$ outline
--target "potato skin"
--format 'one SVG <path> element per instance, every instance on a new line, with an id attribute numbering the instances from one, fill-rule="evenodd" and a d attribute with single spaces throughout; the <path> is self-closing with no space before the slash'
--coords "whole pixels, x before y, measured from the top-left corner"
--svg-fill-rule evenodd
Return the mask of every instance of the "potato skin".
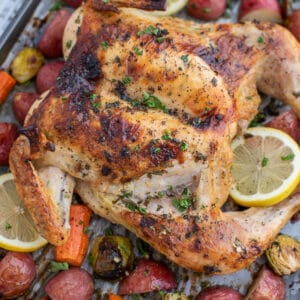
<path id="1" fill-rule="evenodd" d="M 34 278 L 36 273 L 35 264 L 30 254 L 26 253 L 12 252 L 7 252 L 7 253 L 0 263 L 0 295 L 4 296 L 4 299 L 14 298 L 23 294 L 30 286 Z"/>
<path id="2" fill-rule="evenodd" d="M 80 6 L 82 4 L 83 0 L 64 0 L 65 4 L 66 4 L 74 8 L 76 8 Z"/>
<path id="3" fill-rule="evenodd" d="M 206 289 L 200 292 L 196 298 L 196 300 L 229 300 L 227 299 L 234 300 L 242 300 L 242 296 L 240 293 L 233 289 L 229 287 L 223 286 L 214 286 L 212 287 L 206 288 Z"/>
<path id="4" fill-rule="evenodd" d="M 17 132 L 17 128 L 15 124 L 3 122 L 1 123 L 0 124 L 0 165 L 8 165 L 9 152 L 15 139 L 16 139 L 18 135 Z"/>
<path id="5" fill-rule="evenodd" d="M 218 18 L 225 12 L 226 6 L 226 0 L 220 0 L 216 1 L 212 0 L 189 0 L 188 4 L 187 5 L 187 13 L 192 16 L 200 19 L 209 21 L 210 20 L 214 20 Z"/>
<path id="6" fill-rule="evenodd" d="M 269 127 L 281 130 L 285 132 L 291 136 L 295 141 L 299 143 L 300 141 L 300 121 L 292 110 L 290 110 L 282 113 L 265 124 L 266 127 Z"/>
<path id="7" fill-rule="evenodd" d="M 19 83 L 23 83 L 26 82 L 35 76 L 44 62 L 44 58 L 42 54 L 39 50 L 33 48 L 27 47 L 26 47 L 18 53 L 14 59 L 11 65 L 11 71 L 13 76 Z"/>
<path id="8" fill-rule="evenodd" d="M 278 22 L 282 21 L 281 18 L 281 10 L 279 4 L 277 0 L 242 0 L 239 9 L 239 20 L 243 21 L 256 19 L 258 21 L 269 21 L 270 16 L 267 17 L 267 12 L 273 14 L 274 19 L 278 19 Z M 247 17 L 251 12 L 251 18 Z M 262 9 L 264 13 L 259 13 Z"/>
<path id="9" fill-rule="evenodd" d="M 12 102 L 14 114 L 16 118 L 21 125 L 23 125 L 25 118 L 26 115 L 30 108 L 33 103 L 39 96 L 37 93 L 31 92 L 17 92 L 14 97 L 13 100 L 13 104 Z"/>
<path id="10" fill-rule="evenodd" d="M 63 67 L 65 62 L 61 61 L 54 61 L 48 63 L 44 65 L 43 66 L 39 71 L 36 78 L 36 88 L 38 92 L 40 94 L 49 89 L 53 86 L 59 73 Z"/>
<path id="11" fill-rule="evenodd" d="M 286 19 L 285 23 L 286 27 L 290 30 L 299 42 L 300 42 L 300 10 L 296 10 Z"/>
<path id="12" fill-rule="evenodd" d="M 53 300 L 91 300 L 94 290 L 94 283 L 92 278 L 90 274 L 86 271 L 82 269 L 78 268 L 73 268 L 68 270 L 60 272 L 60 273 L 49 280 L 45 286 L 45 290 L 49 297 Z"/>
<path id="13" fill-rule="evenodd" d="M 274 273 L 274 272 L 265 266 L 263 266 L 259 273 L 257 277 L 250 288 L 246 297 L 245 300 L 286 300 L 286 291 L 284 282 L 282 278 Z"/>
<path id="14" fill-rule="evenodd" d="M 62 42 L 64 29 L 67 22 L 71 15 L 71 13 L 66 9 L 60 9 L 53 19 L 47 27 L 42 35 L 37 47 L 44 55 L 50 58 L 62 57 Z"/>

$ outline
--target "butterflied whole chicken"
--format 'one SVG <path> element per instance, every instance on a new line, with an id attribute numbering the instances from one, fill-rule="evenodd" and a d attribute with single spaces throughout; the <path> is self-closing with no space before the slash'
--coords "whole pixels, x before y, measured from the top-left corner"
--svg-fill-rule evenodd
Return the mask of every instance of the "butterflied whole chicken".
<path id="1" fill-rule="evenodd" d="M 264 24 L 199 24 L 174 18 L 157 18 L 144 15 L 139 9 L 121 7 L 132 2 L 112 1 L 107 6 L 101 1 L 87 1 L 65 29 L 70 34 L 64 39 L 72 38 L 77 40 L 53 88 L 34 104 L 26 118 L 22 133 L 13 146 L 10 157 L 10 167 L 15 177 L 17 188 L 40 233 L 54 245 L 63 244 L 68 236 L 68 213 L 70 202 L 70 190 L 75 190 L 92 210 L 101 216 L 126 227 L 177 264 L 194 270 L 212 274 L 225 274 L 244 268 L 261 255 L 283 225 L 300 208 L 300 196 L 296 194 L 276 206 L 265 208 L 253 208 L 239 212 L 222 212 L 221 207 L 227 199 L 231 183 L 230 168 L 233 157 L 230 144 L 235 135 L 246 127 L 257 112 L 260 99 L 257 89 L 285 101 L 300 117 L 300 46 L 288 31 L 278 25 Z M 165 1 L 155 1 L 155 9 L 162 8 Z M 138 7 L 145 8 L 145 1 L 141 1 Z"/>

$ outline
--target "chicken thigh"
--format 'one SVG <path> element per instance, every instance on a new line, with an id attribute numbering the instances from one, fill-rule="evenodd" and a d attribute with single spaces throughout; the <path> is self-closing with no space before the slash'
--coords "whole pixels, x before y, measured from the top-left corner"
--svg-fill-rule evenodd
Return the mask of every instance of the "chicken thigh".
<path id="1" fill-rule="evenodd" d="M 244 130 L 257 112 L 260 99 L 257 89 L 285 101 L 300 117 L 300 46 L 290 33 L 279 25 L 250 23 L 244 24 L 199 24 L 174 18 L 158 18 L 147 16 L 137 9 L 120 7 L 121 1 L 113 1 L 107 6 L 101 1 L 87 1 L 67 31 L 77 33 L 68 59 L 53 88 L 34 104 L 26 118 L 25 125 L 10 154 L 10 167 L 15 177 L 17 188 L 39 231 L 53 245 L 63 244 L 68 236 L 68 211 L 70 203 L 62 193 L 60 199 L 54 199 L 46 182 L 62 175 L 68 192 L 73 188 L 93 211 L 101 216 L 126 227 L 177 264 L 190 269 L 211 274 L 225 274 L 244 268 L 261 255 L 280 229 L 300 207 L 300 195 L 296 194 L 280 204 L 266 208 L 253 208 L 239 212 L 222 212 L 221 207 L 228 198 L 231 182 L 230 169 L 233 157 L 230 144 L 237 133 Z M 46 175 L 49 168 L 56 176 Z M 165 1 L 151 1 L 157 4 Z"/>

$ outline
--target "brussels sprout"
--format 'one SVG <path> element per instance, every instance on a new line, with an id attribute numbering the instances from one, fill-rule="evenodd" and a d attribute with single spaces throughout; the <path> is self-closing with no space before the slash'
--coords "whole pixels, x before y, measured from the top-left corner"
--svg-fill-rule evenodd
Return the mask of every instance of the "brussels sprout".
<path id="1" fill-rule="evenodd" d="M 134 258 L 132 245 L 129 239 L 125 237 L 119 236 L 99 236 L 94 240 L 91 251 L 90 261 L 93 267 L 95 273 L 101 277 L 109 279 L 113 279 L 118 278 L 124 275 L 125 271 L 132 268 Z"/>
<path id="2" fill-rule="evenodd" d="M 300 269 L 300 242 L 290 236 L 281 234 L 276 237 L 276 238 L 271 244 L 266 251 L 266 255 L 269 263 L 275 273 L 279 275 L 288 275 Z"/>
<path id="3" fill-rule="evenodd" d="M 25 47 L 24 49 L 20 51 L 14 59 L 11 66 L 12 75 L 19 83 L 23 83 L 29 80 L 35 76 L 44 62 L 44 58 L 42 54 L 39 50 L 33 48 Z"/>

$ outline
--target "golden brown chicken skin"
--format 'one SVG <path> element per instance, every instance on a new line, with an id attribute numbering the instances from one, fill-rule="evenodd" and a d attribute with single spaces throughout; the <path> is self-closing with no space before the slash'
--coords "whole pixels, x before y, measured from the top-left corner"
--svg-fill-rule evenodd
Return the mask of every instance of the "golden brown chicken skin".
<path id="1" fill-rule="evenodd" d="M 14 144 L 10 157 L 10 167 L 15 176 L 17 188 L 42 235 L 54 244 L 63 244 L 68 234 L 68 200 L 59 198 L 54 201 L 46 180 L 48 171 L 66 174 L 67 181 L 94 212 L 131 230 L 177 264 L 201 272 L 221 274 L 233 272 L 247 266 L 261 254 L 285 223 L 300 207 L 299 194 L 278 205 L 268 208 L 255 208 L 240 212 L 222 212 L 220 208 L 227 199 L 231 183 L 230 168 L 232 161 L 231 142 L 240 126 L 242 131 L 256 114 L 260 100 L 257 88 L 288 103 L 300 115 L 299 103 L 300 77 L 300 46 L 291 35 L 280 26 L 267 24 L 210 24 L 202 25 L 173 18 L 158 18 L 141 15 L 140 11 L 118 6 L 116 10 L 103 6 L 96 1 L 87 1 L 83 8 L 82 18 L 77 40 L 54 86 L 46 96 L 36 102 L 27 116 L 22 134 Z M 185 208 L 174 204 L 180 197 L 185 199 Z"/>

